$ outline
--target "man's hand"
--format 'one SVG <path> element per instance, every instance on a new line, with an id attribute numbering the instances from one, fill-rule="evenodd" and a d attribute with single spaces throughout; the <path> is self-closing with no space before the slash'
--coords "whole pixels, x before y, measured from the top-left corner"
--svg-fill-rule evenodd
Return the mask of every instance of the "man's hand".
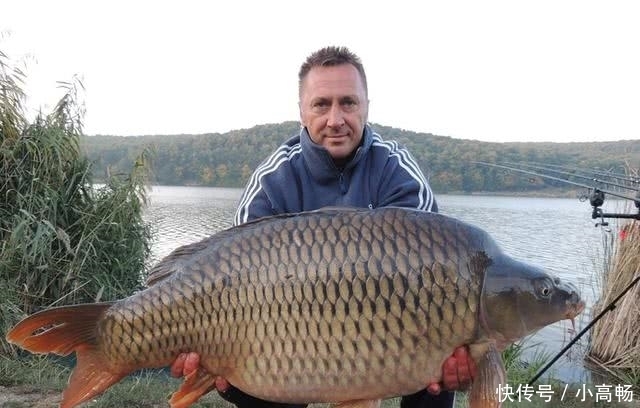
<path id="1" fill-rule="evenodd" d="M 171 376 L 178 378 L 189 375 L 200 367 L 200 355 L 194 352 L 184 353 L 179 355 L 171 366 Z M 215 377 L 215 389 L 221 392 L 227 391 L 230 386 L 227 380 L 221 377 Z"/>
<path id="2" fill-rule="evenodd" d="M 434 395 L 438 395 L 443 389 L 448 390 L 462 390 L 467 388 L 473 380 L 476 374 L 477 368 L 466 347 L 462 346 L 457 348 L 454 352 L 452 356 L 448 357 L 443 364 L 442 369 L 442 383 L 431 383 L 427 385 L 427 390 Z"/>

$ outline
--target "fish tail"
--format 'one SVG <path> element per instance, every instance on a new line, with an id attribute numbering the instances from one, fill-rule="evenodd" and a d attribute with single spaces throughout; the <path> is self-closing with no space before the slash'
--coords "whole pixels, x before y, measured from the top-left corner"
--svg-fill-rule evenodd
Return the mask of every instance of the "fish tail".
<path id="1" fill-rule="evenodd" d="M 96 303 L 90 304 L 58 307 L 45 310 L 34 314 L 19 322 L 6 336 L 7 341 L 33 353 L 53 353 L 64 356 L 79 348 L 88 345 L 96 345 L 96 323 L 113 303 Z"/>
<path id="2" fill-rule="evenodd" d="M 62 398 L 60 408 L 71 408 L 99 394 L 129 373 L 123 372 L 109 372 L 110 367 L 103 353 L 97 348 L 96 325 L 106 311 L 113 303 L 97 303 L 89 304 L 59 307 L 39 312 L 26 318 L 17 324 L 6 336 L 7 341 L 34 353 L 52 353 L 64 356 L 76 351 L 77 363 Z"/>

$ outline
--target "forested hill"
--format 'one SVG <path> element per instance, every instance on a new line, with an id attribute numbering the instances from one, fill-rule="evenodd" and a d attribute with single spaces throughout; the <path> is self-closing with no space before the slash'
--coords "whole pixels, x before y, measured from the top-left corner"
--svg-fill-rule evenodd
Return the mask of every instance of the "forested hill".
<path id="1" fill-rule="evenodd" d="M 593 169 L 602 169 L 624 172 L 624 166 L 640 167 L 640 140 L 608 142 L 560 143 L 493 143 L 459 139 L 409 131 L 373 124 L 374 129 L 386 139 L 395 139 L 410 150 L 428 176 L 433 189 L 440 193 L 459 191 L 469 192 L 480 191 L 519 191 L 545 188 L 549 186 L 549 182 L 507 173 L 498 169 L 474 165 L 472 161 L 499 162 L 537 162 Z M 85 136 L 82 141 L 83 150 L 95 164 L 94 172 L 98 181 L 106 174 L 107 168 L 112 173 L 129 171 L 135 157 L 146 147 L 151 147 L 155 153 L 153 162 L 154 184 L 242 187 L 247 181 L 254 168 L 281 143 L 299 131 L 299 123 L 294 121 L 277 124 L 267 124 L 221 134 L 133 136 Z"/>

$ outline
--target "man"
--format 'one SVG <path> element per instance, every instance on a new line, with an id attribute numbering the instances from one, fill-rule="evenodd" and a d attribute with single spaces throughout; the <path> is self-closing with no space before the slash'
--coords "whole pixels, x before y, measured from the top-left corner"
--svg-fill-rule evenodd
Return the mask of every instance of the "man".
<path id="1" fill-rule="evenodd" d="M 345 47 L 326 47 L 311 54 L 301 67 L 299 74 L 299 108 L 302 127 L 300 133 L 283 144 L 256 169 L 243 193 L 233 223 L 240 224 L 264 216 L 313 210 L 328 206 L 368 207 L 399 206 L 437 212 L 437 205 L 430 188 L 419 167 L 407 150 L 392 142 L 385 141 L 367 125 L 368 109 L 368 97 L 366 76 L 359 58 Z M 469 382 L 475 369 L 464 348 L 460 348 L 443 364 L 443 384 L 446 389 L 457 389 Z M 429 389 L 402 398 L 401 407 L 449 408 L 453 406 L 453 392 L 441 392 L 441 384 L 425 384 Z M 304 407 L 305 405 L 278 404 L 259 400 L 243 393 L 220 378 L 214 384 L 224 398 L 240 407 Z M 172 367 L 172 375 L 179 376 L 194 371 L 199 365 L 199 355 L 190 353 L 179 356 Z"/>

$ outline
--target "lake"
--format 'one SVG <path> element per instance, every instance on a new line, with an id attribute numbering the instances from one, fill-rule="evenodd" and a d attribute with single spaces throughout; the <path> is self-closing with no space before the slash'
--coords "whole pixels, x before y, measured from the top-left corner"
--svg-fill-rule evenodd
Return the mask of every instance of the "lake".
<path id="1" fill-rule="evenodd" d="M 599 295 L 599 277 L 603 262 L 603 240 L 615 232 L 615 220 L 608 229 L 594 226 L 597 220 L 591 220 L 591 208 L 588 202 L 581 202 L 577 199 L 480 196 L 437 195 L 441 213 L 458 218 L 481 227 L 491 234 L 505 252 L 517 259 L 535 264 L 577 285 L 588 307 L 576 323 L 577 332 L 590 322 L 590 308 Z M 150 203 L 145 216 L 153 225 L 155 237 L 152 247 L 152 260 L 161 259 L 177 247 L 197 241 L 231 225 L 234 212 L 242 190 L 225 188 L 154 186 L 150 193 Z M 542 351 L 555 354 L 571 339 L 571 325 L 567 320 L 545 328 L 527 340 L 526 345 L 537 345 L 530 353 Z M 590 374 L 582 366 L 583 349 L 586 342 L 584 338 L 550 369 L 554 376 L 566 382 L 585 382 Z M 610 199 L 603 208 L 606 212 L 623 211 L 622 203 Z"/>

